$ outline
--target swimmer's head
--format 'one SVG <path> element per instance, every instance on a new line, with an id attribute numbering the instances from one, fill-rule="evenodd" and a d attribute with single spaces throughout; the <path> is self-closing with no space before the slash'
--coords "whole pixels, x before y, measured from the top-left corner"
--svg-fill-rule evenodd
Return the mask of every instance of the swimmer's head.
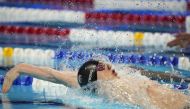
<path id="1" fill-rule="evenodd" d="M 86 86 L 88 84 L 98 80 L 109 80 L 117 78 L 117 74 L 113 68 L 112 68 L 111 64 L 106 63 L 106 62 L 95 60 L 90 60 L 86 62 L 80 67 L 77 78 L 78 78 L 78 82 L 81 87 Z"/>
<path id="2" fill-rule="evenodd" d="M 77 78 L 78 80 L 78 82 L 81 87 L 85 86 L 89 83 L 91 83 L 97 80 L 97 70 L 96 69 L 99 62 L 94 60 L 90 60 L 86 62 L 80 67 Z"/>

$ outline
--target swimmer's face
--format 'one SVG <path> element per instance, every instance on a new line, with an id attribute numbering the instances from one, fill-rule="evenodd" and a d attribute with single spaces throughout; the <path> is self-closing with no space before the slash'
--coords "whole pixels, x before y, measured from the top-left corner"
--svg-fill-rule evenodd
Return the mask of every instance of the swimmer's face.
<path id="1" fill-rule="evenodd" d="M 118 78 L 117 74 L 115 70 L 115 68 L 114 70 L 111 64 L 108 64 L 103 62 L 99 62 L 98 66 L 97 67 L 97 79 L 100 80 L 110 80 Z"/>

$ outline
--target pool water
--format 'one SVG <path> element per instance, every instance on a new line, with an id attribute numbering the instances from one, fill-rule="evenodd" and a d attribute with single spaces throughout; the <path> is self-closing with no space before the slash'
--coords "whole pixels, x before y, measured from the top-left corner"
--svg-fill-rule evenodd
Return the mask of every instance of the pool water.
<path id="1" fill-rule="evenodd" d="M 0 5 L 0 79 L 0 96 L 1 98 L 0 109 L 84 109 L 142 109 L 142 107 L 130 103 L 124 104 L 114 101 L 109 101 L 106 97 L 83 93 L 80 89 L 72 89 L 65 86 L 29 77 L 29 82 L 25 85 L 27 75 L 21 75 L 18 80 L 22 82 L 17 84 L 17 80 L 10 90 L 7 94 L 1 94 L 4 75 L 8 72 L 7 67 L 18 64 L 22 62 L 38 66 L 53 68 L 60 71 L 69 70 L 77 71 L 82 64 L 90 58 L 100 56 L 100 59 L 110 61 L 117 69 L 121 69 L 128 64 L 141 67 L 147 70 L 173 73 L 181 76 L 190 78 L 190 67 L 185 70 L 178 66 L 172 63 L 175 57 L 184 56 L 183 52 L 190 53 L 187 49 L 182 50 L 177 48 L 167 48 L 166 43 L 175 37 L 173 33 L 184 32 L 189 29 L 187 26 L 189 22 L 188 19 L 189 12 L 183 8 L 190 3 L 179 0 L 173 1 L 161 0 L 158 2 L 143 1 L 142 3 L 138 1 L 133 0 L 117 2 L 113 0 L 109 2 L 105 0 L 37 0 L 1 0 Z M 190 95 L 188 83 L 159 80 L 155 80 L 162 84 L 166 85 L 173 88 L 176 85 L 183 86 L 181 92 Z M 1 48 L 5 47 L 21 48 L 21 50 L 13 55 L 13 57 L 4 57 Z M 55 57 L 46 57 L 41 54 L 45 50 L 53 50 L 53 52 L 57 53 Z M 171 64 L 165 56 L 170 56 L 172 61 Z M 25 54 L 20 53 L 23 49 L 27 51 Z M 185 67 L 190 65 L 189 59 L 187 65 L 183 63 Z M 151 60 L 151 64 L 148 64 L 147 60 Z M 142 56 L 143 60 L 139 60 L 140 56 Z M 10 55 L 12 51 L 5 55 Z M 52 52 L 47 52 L 51 55 Z M 174 6 L 179 8 L 173 8 Z"/>

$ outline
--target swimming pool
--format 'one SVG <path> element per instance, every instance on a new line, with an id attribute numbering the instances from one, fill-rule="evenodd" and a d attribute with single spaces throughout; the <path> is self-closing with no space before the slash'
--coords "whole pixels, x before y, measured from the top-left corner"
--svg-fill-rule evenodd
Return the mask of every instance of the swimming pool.
<path id="1" fill-rule="evenodd" d="M 109 61 L 118 69 L 122 69 L 124 66 L 131 65 L 141 67 L 147 70 L 157 71 L 165 73 L 169 72 L 186 77 L 190 77 L 190 72 L 189 49 L 169 48 L 165 45 L 170 41 L 174 39 L 175 33 L 189 31 L 189 17 L 189 2 L 172 0 L 171 1 L 163 0 L 155 2 L 149 1 L 140 2 L 137 0 L 128 0 L 119 2 L 103 0 L 57 0 L 56 2 L 49 0 L 40 1 L 32 0 L 27 1 L 23 0 L 16 1 L 12 0 L 4 0 L 4 2 L 0 2 L 0 95 L 1 99 L 0 108 L 5 109 L 24 108 L 31 109 L 35 108 L 44 109 L 60 109 L 64 108 L 81 109 L 91 108 L 96 109 L 141 109 L 142 107 L 131 104 L 124 104 L 117 102 L 110 101 L 104 97 L 100 96 L 85 94 L 78 89 L 71 89 L 64 86 L 36 79 L 26 75 L 22 75 L 14 81 L 14 85 L 8 94 L 3 95 L 1 92 L 2 85 L 4 77 L 7 71 L 15 65 L 21 63 L 26 63 L 44 67 L 50 67 L 60 71 L 69 70 L 78 71 L 79 67 L 86 61 L 94 57 Z M 189 95 L 188 84 L 189 83 L 160 80 L 156 80 L 163 84 Z M 138 5 L 142 3 L 143 5 Z"/>

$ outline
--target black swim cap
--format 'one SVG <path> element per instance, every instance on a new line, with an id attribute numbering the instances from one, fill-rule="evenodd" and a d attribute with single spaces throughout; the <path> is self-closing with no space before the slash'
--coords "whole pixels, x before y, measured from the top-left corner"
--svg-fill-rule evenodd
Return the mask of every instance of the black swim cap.
<path id="1" fill-rule="evenodd" d="M 79 85 L 82 87 L 87 85 L 88 84 L 93 82 L 97 80 L 97 72 L 96 68 L 99 62 L 95 60 L 90 60 L 86 62 L 80 67 L 77 78 L 78 80 Z"/>

